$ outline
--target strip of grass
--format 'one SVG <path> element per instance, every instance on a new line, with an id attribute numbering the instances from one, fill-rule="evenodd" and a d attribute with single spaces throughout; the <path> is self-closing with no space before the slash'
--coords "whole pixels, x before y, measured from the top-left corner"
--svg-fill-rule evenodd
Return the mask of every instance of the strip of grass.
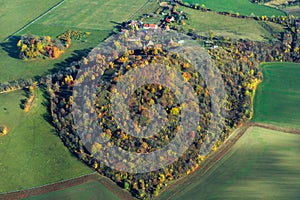
<path id="1" fill-rule="evenodd" d="M 221 36 L 227 36 L 233 38 L 240 39 L 248 39 L 256 41 L 260 41 L 272 38 L 271 34 L 260 25 L 257 21 L 249 19 L 242 19 L 234 18 L 227 16 L 225 16 L 210 12 L 205 13 L 200 11 L 189 8 L 184 7 L 180 7 L 180 10 L 184 11 L 190 15 L 190 24 L 186 25 L 186 29 L 194 29 L 196 33 L 202 34 L 202 35 L 206 34 L 211 31 L 216 35 Z"/>
<path id="2" fill-rule="evenodd" d="M 0 193 L 25 189 L 55 182 L 94 172 L 71 154 L 57 136 L 54 129 L 44 118 L 47 112 L 46 108 L 44 105 L 46 101 L 41 90 L 38 89 L 36 98 L 30 111 L 26 113 L 20 108 L 21 100 L 25 98 L 25 92 L 21 90 L 2 94 L 0 94 L 0 122 L 8 127 L 10 131 L 6 136 L 0 137 Z"/>
<path id="3" fill-rule="evenodd" d="M 242 15 L 248 16 L 252 15 L 261 16 L 265 15 L 268 16 L 273 16 L 271 15 L 279 16 L 286 15 L 283 11 L 263 5 L 254 4 L 247 0 L 199 0 L 184 0 L 184 2 L 188 2 L 188 3 L 201 5 L 203 4 L 208 8 L 218 11 L 221 11 L 235 13 L 239 13 Z"/>
<path id="4" fill-rule="evenodd" d="M 45 194 L 32 197 L 28 198 L 25 199 L 30 200 L 50 200 L 65 199 L 80 200 L 84 199 L 93 200 L 105 199 L 106 200 L 118 200 L 119 198 L 114 194 L 97 181 L 92 181 L 83 184 L 65 189 L 52 192 Z"/>
<path id="5" fill-rule="evenodd" d="M 189 185 L 178 184 L 173 188 L 163 193 L 159 199 L 226 199 L 230 200 L 235 199 L 296 199 L 299 197 L 300 179 L 300 159 L 299 154 L 300 148 L 299 144 L 300 140 L 300 135 L 290 134 L 256 127 L 252 127 L 243 135 L 227 154 L 212 167 L 208 171 L 203 177 L 191 177 Z"/>
<path id="6" fill-rule="evenodd" d="M 292 128 L 300 128 L 300 64 L 290 63 L 269 63 L 261 65 L 264 75 L 264 79 L 262 83 L 258 86 L 255 97 L 254 102 L 254 112 L 253 121 L 256 122 L 268 123 L 270 124 Z"/>

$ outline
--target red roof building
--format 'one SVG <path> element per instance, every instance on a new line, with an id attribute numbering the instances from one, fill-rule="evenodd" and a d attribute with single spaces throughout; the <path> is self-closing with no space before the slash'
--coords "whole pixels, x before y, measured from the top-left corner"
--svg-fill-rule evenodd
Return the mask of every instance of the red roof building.
<path id="1" fill-rule="evenodd" d="M 156 29 L 159 27 L 155 24 L 144 24 L 143 27 L 145 29 Z"/>

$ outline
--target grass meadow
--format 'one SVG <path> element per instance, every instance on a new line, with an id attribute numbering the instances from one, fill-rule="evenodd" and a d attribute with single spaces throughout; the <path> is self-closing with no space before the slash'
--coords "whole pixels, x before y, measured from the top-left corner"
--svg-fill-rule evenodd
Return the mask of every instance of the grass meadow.
<path id="1" fill-rule="evenodd" d="M 255 127 L 251 127 L 247 131 L 227 153 L 202 176 L 192 175 L 188 180 L 189 184 L 185 182 L 180 183 L 163 193 L 158 199 L 184 199 L 188 200 L 197 199 L 222 199 L 226 200 L 253 199 L 298 199 L 300 194 L 299 192 L 300 184 L 300 159 L 299 155 L 300 149 L 300 135 L 291 134 Z"/>
<path id="2" fill-rule="evenodd" d="M 266 63 L 261 66 L 263 71 L 264 80 L 258 87 L 256 93 L 254 101 L 254 110 L 253 121 L 291 128 L 300 128 L 300 64 L 292 63 Z"/>
<path id="3" fill-rule="evenodd" d="M 18 52 L 16 49 L 16 44 L 18 40 L 18 36 L 8 42 L 2 44 L 3 49 L 0 50 L 0 83 L 21 79 L 26 79 L 38 76 L 42 76 L 63 68 L 70 66 L 70 63 L 75 60 L 79 60 L 91 50 L 95 45 L 100 43 L 103 40 L 108 37 L 111 31 L 104 31 L 84 29 L 72 29 L 75 30 L 79 30 L 91 32 L 91 35 L 88 37 L 87 42 L 78 41 L 74 40 L 71 45 L 63 55 L 57 59 L 53 60 L 38 60 L 24 61 L 18 58 Z M 50 35 L 51 37 L 55 37 L 60 34 L 69 29 L 69 27 L 60 27 L 58 30 L 52 27 L 42 26 L 36 24 L 32 24 L 28 29 L 23 31 L 22 33 L 33 33 L 37 35 Z"/>
<path id="4" fill-rule="evenodd" d="M 0 10 L 0 28 L 0 40 L 1 42 L 9 36 L 23 27 L 34 19 L 46 12 L 47 10 L 62 1 L 63 0 L 49 0 L 45 1 L 39 0 L 40 1 L 34 0 L 14 0 L 12 1 L 0 0 L 1 7 Z"/>
<path id="5" fill-rule="evenodd" d="M 241 19 L 225 16 L 210 12 L 203 12 L 189 8 L 184 7 L 180 7 L 180 10 L 184 11 L 190 15 L 190 24 L 186 24 L 186 29 L 194 29 L 197 33 L 202 35 L 206 34 L 211 31 L 214 35 L 227 37 L 239 39 L 248 39 L 256 41 L 260 41 L 267 40 L 272 38 L 271 34 L 258 23 L 257 21 L 249 19 Z M 272 23 L 267 23 L 271 26 L 276 30 L 279 31 L 283 30 L 281 26 L 277 26 Z"/>
<path id="6" fill-rule="evenodd" d="M 0 193 L 25 189 L 55 182 L 88 174 L 94 171 L 73 156 L 57 136 L 54 129 L 45 119 L 47 111 L 45 106 L 46 100 L 42 91 L 38 89 L 36 98 L 30 111 L 26 114 L 20 107 L 21 101 L 26 98 L 23 90 L 0 94 L 0 123 L 8 126 L 9 132 L 7 135 L 0 137 Z"/>
<path id="7" fill-rule="evenodd" d="M 98 30 L 110 30 L 117 24 L 115 23 L 120 23 L 126 20 L 147 2 L 147 0 L 128 0 L 124 1 L 114 0 L 106 1 L 108 0 L 89 0 L 85 1 L 77 0 L 66 0 L 59 8 L 55 10 L 50 13 L 36 23 L 48 26 L 67 26 L 71 28 L 95 29 Z"/>
<path id="8" fill-rule="evenodd" d="M 148 0 L 131 0 L 127 1 L 111 0 L 110 1 L 102 0 L 97 1 L 93 0 L 82 1 L 76 0 L 65 0 L 65 2 L 18 34 L 9 41 L 1 42 L 0 59 L 0 83 L 20 79 L 27 79 L 32 77 L 39 76 L 70 65 L 71 61 L 78 60 L 111 34 L 112 29 L 121 22 L 128 19 L 132 15 L 138 11 Z M 16 50 L 16 44 L 20 35 L 29 33 L 42 36 L 47 35 L 54 37 L 70 29 L 73 30 L 79 30 L 85 32 L 92 32 L 85 42 L 73 40 L 72 46 L 68 49 L 66 53 L 56 60 L 44 60 L 24 62 L 18 58 L 18 53 Z M 0 36 L 4 38 L 16 31 L 34 18 L 42 14 L 42 11 L 47 10 L 58 1 L 52 0 L 51 6 L 47 3 L 48 7 L 43 10 L 40 9 L 41 13 L 34 16 L 28 14 L 28 20 L 19 20 L 23 16 L 17 17 L 13 14 L 17 13 L 23 13 L 19 10 L 15 9 L 12 10 L 3 8 L 16 8 L 23 4 L 19 1 L 3 1 L 1 6 L 3 11 L 1 20 L 8 21 L 14 25 L 11 30 L 5 30 Z M 36 13 L 37 8 L 33 5 L 38 4 L 43 1 L 34 2 L 26 0 L 26 13 Z M 18 21 L 19 25 L 15 24 L 15 21 Z"/>
<path id="9" fill-rule="evenodd" d="M 260 16 L 267 15 L 265 16 L 270 16 L 274 15 L 277 16 L 286 15 L 283 11 L 263 5 L 254 4 L 252 3 L 248 0 L 200 0 L 184 0 L 182 1 L 187 2 L 191 4 L 196 4 L 200 5 L 204 4 L 206 7 L 217 11 L 221 11 L 233 13 L 238 13 L 242 15 L 250 16 L 251 15 Z"/>

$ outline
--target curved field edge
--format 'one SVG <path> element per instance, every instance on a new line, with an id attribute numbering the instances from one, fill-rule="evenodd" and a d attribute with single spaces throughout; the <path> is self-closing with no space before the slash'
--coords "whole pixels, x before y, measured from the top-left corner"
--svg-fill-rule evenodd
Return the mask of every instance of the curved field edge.
<path id="1" fill-rule="evenodd" d="M 240 138 L 230 150 L 225 152 L 221 149 L 211 156 L 210 160 L 214 161 L 209 164 L 208 170 L 201 170 L 201 168 L 191 176 L 171 185 L 169 189 L 162 193 L 158 199 L 238 199 L 242 196 L 246 199 L 280 199 L 284 198 L 293 199 L 297 197 L 300 184 L 299 180 L 300 176 L 300 170 L 298 167 L 300 163 L 300 159 L 297 155 L 300 149 L 299 145 L 300 139 L 300 130 L 297 135 L 264 128 L 273 128 L 266 125 L 249 123 L 237 130 L 233 138 Z M 265 126 L 263 129 L 257 126 Z"/>
<path id="2" fill-rule="evenodd" d="M 93 171 L 70 153 L 57 136 L 54 129 L 46 120 L 47 116 L 46 99 L 42 90 L 37 88 L 37 95 L 30 111 L 26 113 L 21 108 L 22 101 L 26 98 L 25 92 L 21 90 L 0 94 L 0 122 L 9 127 L 10 133 L 0 138 L 0 175 L 1 179 L 0 184 L 0 193 L 3 193 L 35 187 L 91 173 Z"/>
<path id="3" fill-rule="evenodd" d="M 213 0 L 215 1 L 209 0 L 183 0 L 181 1 L 186 2 L 190 4 L 196 4 L 200 5 L 204 4 L 205 6 L 206 7 L 216 11 L 223 11 L 233 13 L 238 13 L 242 15 L 249 16 L 253 15 L 254 16 L 265 16 L 263 15 L 270 16 L 274 15 L 277 16 L 286 15 L 286 13 L 282 11 L 268 6 L 257 4 L 252 3 L 248 0 Z"/>
<path id="4" fill-rule="evenodd" d="M 258 85 L 254 99 L 254 112 L 252 121 L 256 122 L 263 123 L 290 128 L 300 128 L 300 83 L 300 64 L 294 63 L 265 63 L 261 65 L 263 73 L 263 81 Z"/>

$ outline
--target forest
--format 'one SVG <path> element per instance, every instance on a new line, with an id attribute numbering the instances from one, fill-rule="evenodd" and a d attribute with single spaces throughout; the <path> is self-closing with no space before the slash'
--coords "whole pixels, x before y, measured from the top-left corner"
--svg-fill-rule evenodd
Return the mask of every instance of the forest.
<path id="1" fill-rule="evenodd" d="M 178 55 L 165 51 L 168 47 L 159 45 L 154 42 L 154 46 L 145 48 L 141 50 L 130 50 L 121 55 L 114 51 L 94 51 L 82 61 L 80 71 L 74 70 L 71 74 L 52 76 L 52 83 L 48 87 L 53 123 L 59 135 L 67 147 L 81 159 L 94 168 L 100 173 L 110 178 L 129 191 L 135 196 L 141 198 L 158 195 L 162 187 L 172 180 L 177 179 L 196 170 L 205 158 L 199 154 L 199 150 L 208 147 L 213 142 L 212 150 L 216 150 L 219 145 L 227 138 L 231 130 L 248 119 L 252 113 L 251 100 L 254 87 L 262 78 L 257 59 L 253 55 L 250 59 L 235 49 L 230 52 L 219 50 L 209 52 L 214 59 L 224 81 L 227 99 L 219 104 L 225 107 L 224 113 L 220 113 L 220 119 L 212 129 L 208 129 L 210 119 L 215 117 L 210 107 L 211 103 L 210 93 L 219 88 L 208 88 L 201 76 L 188 61 Z M 170 142 L 181 128 L 178 116 L 183 108 L 172 94 L 169 89 L 159 84 L 149 84 L 137 89 L 129 101 L 130 115 L 137 124 L 148 125 L 150 107 L 157 103 L 161 104 L 163 109 L 167 112 L 167 117 L 164 119 L 167 123 L 166 127 L 154 135 L 145 139 L 134 137 L 121 130 L 115 122 L 112 112 L 112 106 L 109 100 L 115 91 L 115 87 L 120 77 L 131 69 L 147 67 L 149 63 L 160 63 L 164 65 L 173 66 L 175 70 L 180 72 L 182 79 L 191 84 L 196 93 L 200 109 L 200 119 L 197 123 L 197 132 L 189 133 L 195 139 L 186 153 L 175 162 L 163 169 L 141 174 L 122 172 L 106 167 L 103 162 L 96 159 L 103 146 L 92 138 L 98 137 L 89 129 L 78 131 L 73 118 L 72 109 L 78 102 L 74 102 L 73 90 L 79 83 L 84 88 L 88 86 L 94 88 L 98 91 L 95 99 L 88 97 L 94 97 L 85 90 L 78 90 L 78 96 L 84 96 L 83 105 L 88 110 L 88 114 L 95 113 L 99 117 L 93 120 L 85 117 L 85 113 L 81 113 L 82 124 L 88 127 L 95 127 L 99 125 L 103 127 L 103 132 L 98 136 L 108 138 L 107 146 L 116 145 L 126 150 L 139 153 L 152 152 Z M 137 32 L 128 30 L 121 36 L 126 38 Z M 167 38 L 165 44 L 176 46 L 176 38 L 172 38 L 173 43 Z M 107 48 L 121 45 L 112 40 L 107 46 Z M 149 38 L 146 32 L 141 38 Z M 82 136 L 88 142 L 83 145 Z M 119 165 L 132 165 L 128 163 L 119 163 Z M 138 132 L 139 126 L 133 128 Z M 140 80 L 146 74 L 141 74 Z M 117 155 L 111 155 L 112 160 Z M 232 63 L 233 57 L 237 61 Z M 96 80 L 102 77 L 97 84 Z M 225 119 L 223 125 L 221 118 Z M 156 38 L 151 38 L 153 42 Z M 218 133 L 222 133 L 219 138 Z"/>

